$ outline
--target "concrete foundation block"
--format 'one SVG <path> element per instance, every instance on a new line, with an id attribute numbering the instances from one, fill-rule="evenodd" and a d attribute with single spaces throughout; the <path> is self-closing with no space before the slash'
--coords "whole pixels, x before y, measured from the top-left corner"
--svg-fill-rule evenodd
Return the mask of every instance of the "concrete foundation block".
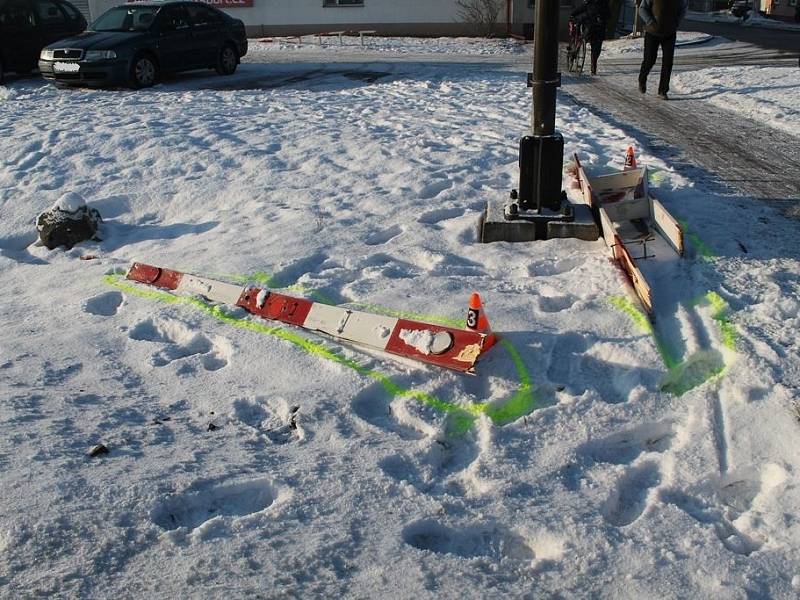
<path id="1" fill-rule="evenodd" d="M 588 241 L 598 240 L 599 234 L 599 228 L 594 219 L 589 206 L 582 204 L 572 204 L 574 219 L 570 221 L 550 220 L 543 220 L 534 222 L 522 219 L 506 220 L 504 212 L 506 202 L 497 200 L 488 202 L 480 232 L 480 240 L 485 243 L 500 241 L 515 242 L 524 242 L 555 238 L 575 238 Z"/>

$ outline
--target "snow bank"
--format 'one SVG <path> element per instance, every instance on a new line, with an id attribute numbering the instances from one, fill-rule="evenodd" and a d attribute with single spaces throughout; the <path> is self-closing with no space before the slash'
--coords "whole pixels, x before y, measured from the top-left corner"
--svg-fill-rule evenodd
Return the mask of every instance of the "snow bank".
<path id="1" fill-rule="evenodd" d="M 672 84 L 675 90 L 707 101 L 717 106 L 740 113 L 748 118 L 782 130 L 800 137 L 800 71 L 796 66 L 788 67 L 769 67 L 750 65 L 731 67 L 715 67 L 691 71 L 682 71 L 673 75 Z"/>

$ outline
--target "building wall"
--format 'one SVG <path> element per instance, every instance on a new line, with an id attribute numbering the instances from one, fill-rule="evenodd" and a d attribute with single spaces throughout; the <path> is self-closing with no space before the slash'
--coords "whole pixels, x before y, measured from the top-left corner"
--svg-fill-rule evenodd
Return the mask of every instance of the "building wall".
<path id="1" fill-rule="evenodd" d="M 323 6 L 323 0 L 250 0 L 252 6 L 247 7 L 225 6 L 231 3 L 220 0 L 205 0 L 211 4 L 243 20 L 247 26 L 277 26 L 317 24 L 328 27 L 349 24 L 402 23 L 456 23 L 458 13 L 455 0 L 364 0 L 364 6 Z M 93 17 L 97 17 L 109 8 L 120 4 L 120 0 L 89 0 Z"/>
<path id="2" fill-rule="evenodd" d="M 798 0 L 768 0 L 766 11 L 770 16 L 782 18 L 784 20 L 793 20 Z"/>
<path id="3" fill-rule="evenodd" d="M 323 0 L 203 0 L 244 21 L 250 36 L 306 35 L 315 33 L 342 30 L 373 30 L 386 35 L 418 35 L 431 36 L 478 35 L 475 25 L 461 21 L 455 0 L 364 0 L 364 6 L 344 6 L 326 7 Z M 532 0 L 511 0 L 511 32 L 518 35 L 529 34 L 533 26 L 534 10 Z M 88 0 L 90 16 L 93 20 L 110 8 L 125 0 Z M 496 33 L 501 35 L 507 32 L 507 10 L 504 1 L 498 16 Z M 562 8 L 560 30 L 566 32 L 566 21 L 573 0 L 560 0 Z M 252 3 L 249 7 L 224 6 L 235 2 Z"/>

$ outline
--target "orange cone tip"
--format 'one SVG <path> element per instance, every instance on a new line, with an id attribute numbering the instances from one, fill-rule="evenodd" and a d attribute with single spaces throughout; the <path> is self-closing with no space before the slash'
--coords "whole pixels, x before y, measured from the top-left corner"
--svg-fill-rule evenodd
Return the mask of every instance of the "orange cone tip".
<path id="1" fill-rule="evenodd" d="M 491 347 L 496 341 L 496 336 L 492 331 L 483 307 L 480 297 L 478 293 L 472 293 L 470 297 L 466 323 L 468 328 L 486 334 L 483 347 L 485 350 Z"/>
<path id="2" fill-rule="evenodd" d="M 625 159 L 625 169 L 633 169 L 637 168 L 637 165 L 633 146 L 629 146 L 627 149 Z"/>

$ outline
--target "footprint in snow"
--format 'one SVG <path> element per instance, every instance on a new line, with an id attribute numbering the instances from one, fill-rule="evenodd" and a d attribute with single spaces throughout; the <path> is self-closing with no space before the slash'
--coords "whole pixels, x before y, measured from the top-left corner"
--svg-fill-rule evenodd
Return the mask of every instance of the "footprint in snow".
<path id="1" fill-rule="evenodd" d="M 563 296 L 557 295 L 551 296 L 539 296 L 538 302 L 540 311 L 547 313 L 556 313 L 570 308 L 578 301 L 577 297 L 570 295 L 565 295 Z"/>
<path id="2" fill-rule="evenodd" d="M 567 273 L 582 265 L 587 261 L 582 257 L 571 257 L 549 262 L 544 262 L 535 264 L 527 268 L 531 277 L 546 277 L 555 276 Z"/>
<path id="3" fill-rule="evenodd" d="M 402 534 L 405 543 L 419 550 L 452 555 L 462 558 L 486 557 L 495 561 L 506 560 L 531 563 L 534 559 L 536 554 L 522 536 L 497 524 L 479 524 L 456 528 L 448 527 L 434 520 L 426 519 L 411 524 L 405 527 Z"/>
<path id="4" fill-rule="evenodd" d="M 366 238 L 364 244 L 372 246 L 385 244 L 393 239 L 403 233 L 403 228 L 397 225 L 395 225 L 384 230 L 378 231 L 371 234 Z"/>
<path id="5" fill-rule="evenodd" d="M 650 496 L 650 490 L 658 485 L 661 481 L 661 474 L 658 465 L 654 462 L 650 461 L 629 469 L 620 479 L 603 506 L 602 511 L 606 520 L 614 526 L 621 527 L 631 524 L 641 516 L 648 505 Z"/>
<path id="6" fill-rule="evenodd" d="M 262 396 L 258 396 L 250 398 L 241 398 L 234 401 L 233 406 L 233 416 L 246 426 L 262 434 L 274 444 L 286 444 L 296 440 L 301 440 L 305 438 L 305 432 L 299 422 L 299 406 L 291 405 L 285 400 L 281 398 L 270 398 Z"/>
<path id="7" fill-rule="evenodd" d="M 453 187 L 453 182 L 449 180 L 444 180 L 440 181 L 434 182 L 425 186 L 419 191 L 418 196 L 421 199 L 431 199 L 437 196 L 443 192 Z"/>
<path id="8" fill-rule="evenodd" d="M 570 464 L 562 470 L 562 478 L 567 488 L 573 491 L 581 489 L 581 482 L 585 477 L 585 472 L 597 464 L 611 464 L 624 465 L 629 464 L 650 453 L 664 453 L 672 447 L 676 434 L 675 423 L 669 420 L 654 422 L 647 422 L 627 430 L 596 440 L 591 440 L 577 447 L 576 452 L 577 464 Z M 614 508 L 609 512 L 615 512 Z"/>
<path id="9" fill-rule="evenodd" d="M 434 225 L 446 220 L 453 219 L 462 216 L 466 211 L 462 208 L 445 208 L 441 209 L 436 209 L 428 211 L 422 214 L 417 220 L 420 223 Z"/>
<path id="10" fill-rule="evenodd" d="M 163 344 L 162 348 L 151 356 L 150 362 L 155 366 L 162 367 L 177 361 L 182 361 L 181 372 L 191 371 L 194 367 L 184 361 L 196 356 L 203 368 L 209 371 L 215 371 L 227 366 L 233 351 L 232 346 L 228 340 L 216 336 L 212 339 L 199 332 L 193 330 L 183 322 L 170 319 L 157 319 L 151 318 L 137 324 L 128 334 L 131 339 Z"/>
<path id="11" fill-rule="evenodd" d="M 99 316 L 115 316 L 123 302 L 124 298 L 122 294 L 116 291 L 112 291 L 97 295 L 85 301 L 82 308 L 85 312 Z"/>
<path id="12" fill-rule="evenodd" d="M 577 455 L 588 457 L 591 461 L 616 464 L 627 464 L 632 462 L 643 453 L 650 452 L 663 452 L 669 449 L 675 436 L 675 424 L 671 421 L 661 421 L 659 422 L 648 422 L 628 430 L 620 432 L 599 440 L 594 440 L 581 445 L 577 450 Z"/>
<path id="13" fill-rule="evenodd" d="M 183 527 L 192 530 L 217 517 L 241 517 L 266 510 L 278 499 L 278 489 L 267 479 L 254 480 L 214 486 L 209 488 L 168 497 L 157 505 L 151 512 L 151 520 L 162 529 L 169 531 Z"/>
<path id="14" fill-rule="evenodd" d="M 702 525 L 707 525 L 711 527 L 726 549 L 736 554 L 747 556 L 760 549 L 763 545 L 763 541 L 736 528 L 726 516 L 722 507 L 708 502 L 699 497 L 694 497 L 680 490 L 664 490 L 661 495 L 661 500 L 666 503 L 674 505 Z M 734 515 L 739 516 L 739 512 L 735 510 Z"/>

